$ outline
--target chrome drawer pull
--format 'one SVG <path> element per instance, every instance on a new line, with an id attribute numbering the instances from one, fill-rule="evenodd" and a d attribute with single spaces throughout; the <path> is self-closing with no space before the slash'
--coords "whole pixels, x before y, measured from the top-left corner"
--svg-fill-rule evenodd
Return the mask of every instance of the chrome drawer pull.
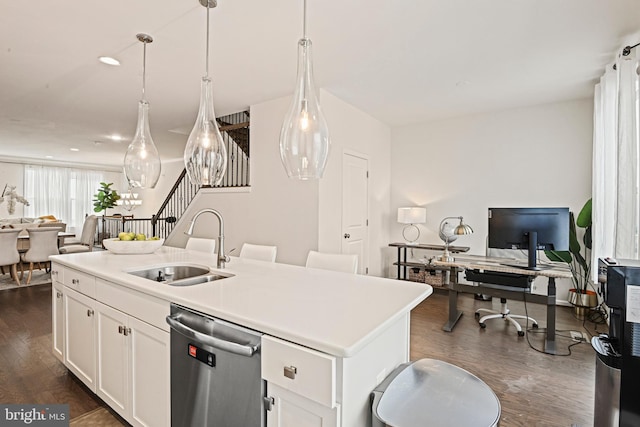
<path id="1" fill-rule="evenodd" d="M 287 367 L 285 365 L 284 370 L 284 376 L 293 380 L 294 379 L 295 379 L 297 373 L 297 369 L 295 366 L 291 366 Z"/>

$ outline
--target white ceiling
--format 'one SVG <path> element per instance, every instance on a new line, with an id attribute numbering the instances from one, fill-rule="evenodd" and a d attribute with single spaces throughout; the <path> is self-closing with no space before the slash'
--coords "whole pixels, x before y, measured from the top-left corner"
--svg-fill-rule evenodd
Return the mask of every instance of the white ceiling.
<path id="1" fill-rule="evenodd" d="M 483 112 L 592 96 L 594 83 L 619 46 L 640 30 L 640 8 L 637 0 L 308 0 L 308 35 L 314 43 L 315 84 L 391 126 L 397 126 Z M 117 132 L 130 139 L 134 134 L 142 83 L 142 45 L 134 36 L 141 31 L 152 35 L 155 41 L 147 47 L 147 87 L 152 135 L 163 158 L 181 158 L 187 136 L 170 130 L 192 128 L 199 102 L 200 79 L 204 73 L 206 10 L 195 0 L 0 0 L 0 156 L 42 159 L 48 154 L 57 161 L 120 165 L 129 142 L 113 143 L 106 136 Z M 297 44 L 302 32 L 302 0 L 218 0 L 218 7 L 211 11 L 211 74 L 214 80 L 215 108 L 218 116 L 247 109 L 250 105 L 290 94 L 295 81 Z M 96 61 L 99 55 L 116 56 L 123 65 L 112 68 Z"/>

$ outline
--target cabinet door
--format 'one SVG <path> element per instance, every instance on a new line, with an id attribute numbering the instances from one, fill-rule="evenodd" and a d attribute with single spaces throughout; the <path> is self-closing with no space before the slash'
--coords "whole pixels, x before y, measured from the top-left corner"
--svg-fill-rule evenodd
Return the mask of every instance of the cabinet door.
<path id="1" fill-rule="evenodd" d="M 132 395 L 131 406 L 131 421 L 133 425 L 157 427 L 170 426 L 170 411 L 170 334 L 130 316 L 129 323 L 132 332 L 128 337 L 131 350 L 131 391 Z"/>
<path id="2" fill-rule="evenodd" d="M 119 311 L 100 303 L 96 303 L 97 343 L 97 376 L 96 393 L 113 409 L 124 418 L 128 418 L 129 404 L 129 386 L 128 382 L 129 374 L 129 355 L 127 315 Z"/>
<path id="3" fill-rule="evenodd" d="M 65 335 L 64 326 L 64 318 L 65 316 L 64 309 L 63 286 L 59 283 L 53 280 L 52 287 L 52 348 L 54 356 L 64 363 L 64 339 Z"/>
<path id="4" fill-rule="evenodd" d="M 94 309 L 95 301 L 65 286 L 63 289 L 65 338 L 65 363 L 68 368 L 85 383 L 85 385 L 95 392 L 96 355 Z"/>
<path id="5" fill-rule="evenodd" d="M 340 405 L 330 408 L 291 392 L 272 383 L 267 383 L 267 396 L 272 399 L 273 405 L 271 410 L 267 411 L 267 427 L 340 427 Z"/>

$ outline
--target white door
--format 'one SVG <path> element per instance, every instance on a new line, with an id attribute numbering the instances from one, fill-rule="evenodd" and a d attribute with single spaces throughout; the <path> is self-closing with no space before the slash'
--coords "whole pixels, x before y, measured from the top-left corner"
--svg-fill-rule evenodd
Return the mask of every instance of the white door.
<path id="1" fill-rule="evenodd" d="M 53 353 L 60 361 L 64 363 L 64 317 L 65 315 L 64 310 L 63 285 L 54 280 L 52 287 L 52 333 Z"/>
<path id="2" fill-rule="evenodd" d="M 358 255 L 358 274 L 368 274 L 369 255 L 368 232 L 368 159 L 348 153 L 343 153 L 343 175 L 342 212 L 342 253 Z"/>
<path id="3" fill-rule="evenodd" d="M 64 322 L 65 328 L 65 359 L 67 367 L 91 389 L 94 393 L 96 389 L 95 383 L 96 359 L 94 308 L 95 301 L 65 286 L 63 292 L 65 316 Z"/>
<path id="4" fill-rule="evenodd" d="M 131 379 L 130 383 L 131 395 L 131 422 L 134 426 L 167 427 L 171 424 L 170 411 L 170 334 L 167 332 L 145 323 L 133 317 L 129 317 L 129 324 L 131 331 L 129 336 L 131 353 Z"/>
<path id="5" fill-rule="evenodd" d="M 330 408 L 280 387 L 272 383 L 267 383 L 267 392 L 273 403 L 271 409 L 267 411 L 267 427 L 340 427 L 340 406 L 338 405 L 334 408 Z"/>
<path id="6" fill-rule="evenodd" d="M 129 400 L 128 368 L 129 364 L 128 356 L 130 352 L 126 333 L 127 327 L 127 315 L 101 303 L 96 303 L 97 319 L 97 342 L 98 346 L 97 377 L 97 395 L 103 399 L 108 405 L 124 418 L 128 418 Z"/>

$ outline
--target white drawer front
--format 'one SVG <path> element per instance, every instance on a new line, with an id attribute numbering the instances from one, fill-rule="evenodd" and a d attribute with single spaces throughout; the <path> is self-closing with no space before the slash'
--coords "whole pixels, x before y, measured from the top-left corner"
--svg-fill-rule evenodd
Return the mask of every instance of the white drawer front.
<path id="1" fill-rule="evenodd" d="M 262 376 L 265 380 L 331 408 L 336 406 L 336 357 L 284 341 L 270 336 L 264 335 L 262 339 Z"/>
<path id="2" fill-rule="evenodd" d="M 165 319 L 170 313 L 170 304 L 164 300 L 132 290 L 127 288 L 101 279 L 97 279 L 96 284 L 96 298 L 103 303 L 168 332 L 169 327 Z"/>
<path id="3" fill-rule="evenodd" d="M 59 264 L 51 262 L 51 275 L 52 281 L 62 284 L 64 284 L 64 267 Z"/>
<path id="4" fill-rule="evenodd" d="M 95 277 L 91 275 L 72 269 L 65 267 L 64 269 L 63 282 L 66 286 L 75 290 L 83 294 L 95 299 L 96 295 L 95 282 Z"/>

